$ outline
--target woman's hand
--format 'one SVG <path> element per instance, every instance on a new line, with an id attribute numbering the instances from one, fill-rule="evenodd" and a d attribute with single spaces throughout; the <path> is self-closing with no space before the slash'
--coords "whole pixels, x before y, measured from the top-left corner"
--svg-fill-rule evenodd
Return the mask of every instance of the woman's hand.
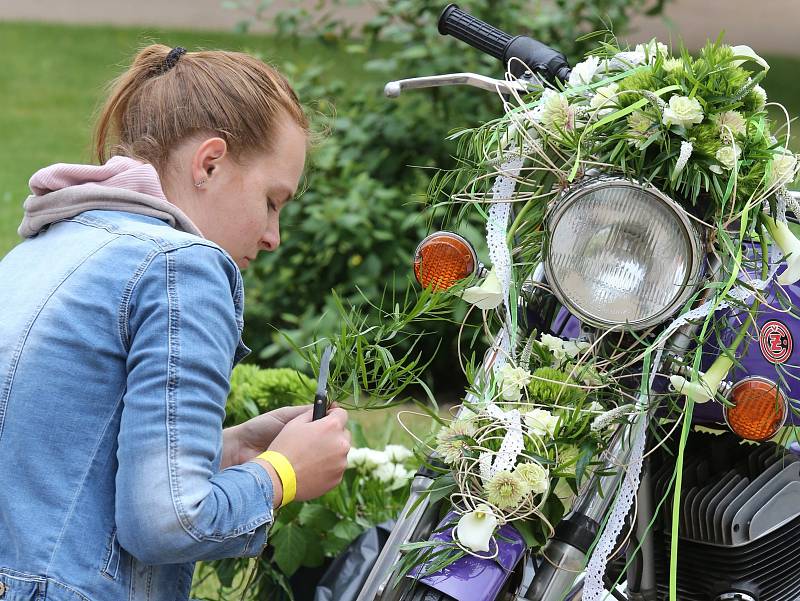
<path id="1" fill-rule="evenodd" d="M 255 417 L 239 425 L 227 428 L 223 432 L 223 454 L 220 465 L 220 469 L 243 463 L 252 459 L 268 448 L 273 441 L 288 422 L 310 410 L 313 405 L 304 405 L 302 406 L 289 406 L 280 408 Z"/>

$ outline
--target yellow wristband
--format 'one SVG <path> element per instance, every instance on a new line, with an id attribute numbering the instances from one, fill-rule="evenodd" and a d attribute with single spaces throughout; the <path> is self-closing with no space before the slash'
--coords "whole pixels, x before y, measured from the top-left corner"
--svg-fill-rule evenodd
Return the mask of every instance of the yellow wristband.
<path id="1" fill-rule="evenodd" d="M 283 494 L 280 508 L 292 501 L 296 495 L 296 474 L 291 464 L 283 454 L 273 451 L 267 450 L 256 457 L 265 460 L 272 465 L 276 471 L 281 481 L 283 489 Z"/>

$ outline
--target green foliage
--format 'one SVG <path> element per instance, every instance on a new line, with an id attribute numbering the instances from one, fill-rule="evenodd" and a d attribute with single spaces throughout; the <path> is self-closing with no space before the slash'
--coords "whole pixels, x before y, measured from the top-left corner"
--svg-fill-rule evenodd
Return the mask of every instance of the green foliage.
<path id="1" fill-rule="evenodd" d="M 502 112 L 496 95 L 465 88 L 443 88 L 414 92 L 392 101 L 382 97 L 382 83 L 372 87 L 354 86 L 331 75 L 323 61 L 317 68 L 299 70 L 289 65 L 282 65 L 303 102 L 317 101 L 312 116 L 316 130 L 330 132 L 312 153 L 304 193 L 282 211 L 282 247 L 258 260 L 245 274 L 249 342 L 263 362 L 300 367 L 301 359 L 292 349 L 337 331 L 340 324 L 331 291 L 335 289 L 345 304 L 365 310 L 379 305 L 385 289 L 408 280 L 415 244 L 441 220 L 422 195 L 436 168 L 453 166 L 454 144 L 445 140 L 453 128 L 482 124 Z M 355 64 L 366 59 L 365 68 L 379 81 L 442 73 L 472 71 L 500 77 L 503 69 L 498 62 L 437 31 L 436 24 L 443 3 L 426 0 L 408 0 L 375 4 L 360 0 L 321 0 L 312 10 L 295 3 L 274 20 L 276 31 L 291 45 L 310 36 L 351 55 Z M 552 7 L 519 0 L 469 0 L 460 4 L 464 9 L 513 34 L 527 34 L 560 49 L 574 61 L 588 49 L 590 42 L 576 38 L 611 24 L 619 31 L 625 30 L 631 16 L 646 10 L 661 11 L 662 0 L 604 0 L 590 4 L 580 0 L 557 0 Z M 435 327 L 436 335 L 422 338 L 419 347 L 425 357 L 432 356 L 439 340 L 447 341 L 429 375 L 440 389 L 448 385 L 458 389 L 464 383 L 453 379 L 451 366 L 458 326 L 442 323 Z M 364 25 L 353 26 L 334 16 L 337 5 L 368 6 L 376 12 Z M 456 226 L 481 249 L 483 233 L 472 221 Z M 259 20 L 260 1 L 226 3 L 250 11 L 249 22 Z"/>
<path id="2" fill-rule="evenodd" d="M 233 370 L 231 376 L 231 389 L 226 406 L 225 427 L 241 423 L 253 417 L 283 406 L 309 404 L 313 399 L 315 382 L 307 376 L 293 369 L 287 368 L 263 369 L 251 364 L 239 364 Z"/>
<path id="3" fill-rule="evenodd" d="M 541 367 L 532 372 L 533 377 L 528 386 L 529 397 L 536 402 L 547 404 L 559 402 L 572 405 L 579 405 L 586 397 L 585 391 L 577 386 L 576 382 L 569 377 L 569 375 L 558 369 L 550 367 Z"/>

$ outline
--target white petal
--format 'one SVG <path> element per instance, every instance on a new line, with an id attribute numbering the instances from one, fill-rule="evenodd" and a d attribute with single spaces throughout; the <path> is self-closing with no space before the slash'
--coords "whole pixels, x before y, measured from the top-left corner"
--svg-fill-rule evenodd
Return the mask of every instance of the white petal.
<path id="1" fill-rule="evenodd" d="M 735 57 L 748 57 L 743 60 L 735 60 L 733 61 L 736 66 L 741 65 L 749 59 L 754 61 L 763 67 L 764 71 L 768 71 L 770 67 L 768 63 L 761 57 L 750 47 L 746 45 L 739 45 L 731 47 Z"/>
<path id="2" fill-rule="evenodd" d="M 456 528 L 456 535 L 460 543 L 465 547 L 476 552 L 481 551 L 485 552 L 489 551 L 489 542 L 496 526 L 497 522 L 497 517 L 492 513 L 491 509 L 488 505 L 482 504 L 476 510 L 466 513 L 460 518 Z"/>
<path id="3" fill-rule="evenodd" d="M 489 310 L 498 307 L 503 301 L 502 287 L 494 271 L 491 269 L 481 285 L 468 288 L 463 292 L 462 299 L 477 306 L 483 310 Z"/>

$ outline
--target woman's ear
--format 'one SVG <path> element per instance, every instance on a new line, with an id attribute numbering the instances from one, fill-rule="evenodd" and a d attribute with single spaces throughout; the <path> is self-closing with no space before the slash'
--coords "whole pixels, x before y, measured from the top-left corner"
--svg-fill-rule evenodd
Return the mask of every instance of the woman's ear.
<path id="1" fill-rule="evenodd" d="M 204 183 L 209 180 L 212 175 L 219 165 L 221 160 L 227 153 L 227 144 L 222 138 L 216 137 L 212 137 L 204 140 L 197 146 L 192 159 L 192 176 L 196 187 L 200 187 Z"/>

